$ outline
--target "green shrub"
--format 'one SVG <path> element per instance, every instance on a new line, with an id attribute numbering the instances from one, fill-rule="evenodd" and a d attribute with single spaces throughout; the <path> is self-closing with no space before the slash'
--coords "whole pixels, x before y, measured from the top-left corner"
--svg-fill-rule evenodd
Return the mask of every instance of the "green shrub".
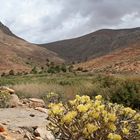
<path id="1" fill-rule="evenodd" d="M 13 75 L 11 76 L 15 75 L 15 74 L 14 70 L 10 70 L 9 73 L 9 75 Z"/>
<path id="2" fill-rule="evenodd" d="M 114 103 L 124 104 L 122 105 L 126 106 L 131 106 L 129 107 L 140 109 L 140 81 L 128 79 L 122 79 L 116 78 L 109 76 L 99 76 L 93 80 L 93 91 L 90 97 L 95 96 L 99 94 L 100 94 L 106 99 Z"/>
<path id="3" fill-rule="evenodd" d="M 61 71 L 63 72 L 67 72 L 67 68 L 65 64 L 64 63 L 61 67 Z"/>
<path id="4" fill-rule="evenodd" d="M 55 67 L 54 66 L 50 66 L 52 67 L 49 67 L 47 71 L 48 73 L 52 73 L 52 74 L 56 73 Z"/>
<path id="5" fill-rule="evenodd" d="M 58 83 L 63 86 L 66 85 L 73 85 L 73 81 L 65 80 L 63 80 Z"/>
<path id="6" fill-rule="evenodd" d="M 57 94 L 53 92 L 49 92 L 51 93 L 43 94 L 41 98 L 44 100 L 46 104 L 53 103 L 58 103 L 60 100 L 60 96 Z"/>
<path id="7" fill-rule="evenodd" d="M 7 76 L 6 75 L 6 73 L 4 71 L 1 75 L 1 77 Z"/>
<path id="8" fill-rule="evenodd" d="M 126 105 L 124 106 L 129 106 L 133 108 L 137 108 L 140 109 L 140 84 L 136 82 L 129 81 L 126 81 L 122 82 L 115 87 L 113 87 L 112 91 L 111 98 L 110 98 L 112 102 L 120 103 Z"/>
<path id="9" fill-rule="evenodd" d="M 34 66 L 31 71 L 30 73 L 33 74 L 37 74 L 38 73 L 37 68 L 38 67 Z"/>

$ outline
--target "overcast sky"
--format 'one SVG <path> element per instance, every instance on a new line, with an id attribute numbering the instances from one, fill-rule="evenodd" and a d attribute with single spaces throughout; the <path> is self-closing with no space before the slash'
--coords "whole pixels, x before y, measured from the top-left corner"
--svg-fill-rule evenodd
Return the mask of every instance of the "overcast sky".
<path id="1" fill-rule="evenodd" d="M 38 43 L 45 43 L 63 39 L 77 37 L 94 31 L 98 29 L 107 28 L 127 28 L 136 27 L 140 26 L 140 0 L 0 0 L 0 21 L 10 28 L 15 34 L 31 42 Z"/>

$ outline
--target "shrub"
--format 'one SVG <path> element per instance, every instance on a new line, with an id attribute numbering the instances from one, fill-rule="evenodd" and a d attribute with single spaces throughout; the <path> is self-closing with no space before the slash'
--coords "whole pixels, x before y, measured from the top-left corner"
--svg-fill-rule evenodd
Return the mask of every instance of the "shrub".
<path id="1" fill-rule="evenodd" d="M 10 94 L 8 92 L 4 91 L 0 91 L 0 108 L 4 108 L 8 107 L 8 102 L 10 98 Z"/>
<path id="2" fill-rule="evenodd" d="M 93 91 L 90 97 L 100 94 L 106 99 L 114 103 L 124 104 L 122 105 L 126 106 L 129 106 L 134 109 L 140 109 L 140 81 L 138 80 L 125 79 L 115 78 L 111 76 L 99 76 L 94 79 L 93 80 Z"/>
<path id="3" fill-rule="evenodd" d="M 71 64 L 68 68 L 69 73 L 70 72 L 73 72 L 74 70 L 74 66 L 72 65 Z"/>
<path id="4" fill-rule="evenodd" d="M 52 74 L 56 73 L 55 68 L 56 67 L 52 66 L 50 67 L 49 67 L 47 71 L 48 73 L 52 73 Z"/>
<path id="5" fill-rule="evenodd" d="M 9 75 L 15 75 L 15 74 L 14 70 L 10 70 L 9 73 Z"/>
<path id="6" fill-rule="evenodd" d="M 126 106 L 131 106 L 129 107 L 140 109 L 140 84 L 136 82 L 128 81 L 123 81 L 125 82 L 121 82 L 119 85 L 118 83 L 116 87 L 115 85 L 113 89 L 112 87 L 111 101 L 114 102 L 122 104 Z"/>
<path id="7" fill-rule="evenodd" d="M 61 67 L 61 71 L 65 73 L 66 71 L 67 73 L 67 68 L 65 64 L 64 63 Z"/>
<path id="8" fill-rule="evenodd" d="M 37 68 L 38 67 L 34 66 L 31 71 L 30 73 L 33 74 L 37 74 L 38 73 Z"/>
<path id="9" fill-rule="evenodd" d="M 7 76 L 6 75 L 6 73 L 4 71 L 1 75 L 1 77 Z"/>
<path id="10" fill-rule="evenodd" d="M 101 95 L 96 96 L 94 100 L 92 100 L 87 96 L 81 96 L 81 97 L 77 95 L 75 100 L 70 100 L 67 104 L 63 105 L 62 103 L 54 104 L 53 103 L 49 105 L 49 114 L 47 120 L 48 118 L 49 123 L 47 126 L 48 130 L 52 131 L 56 139 L 65 140 L 139 140 L 140 138 L 140 114 L 128 107 L 125 108 L 124 106 L 107 102 L 103 100 Z"/>
<path id="11" fill-rule="evenodd" d="M 43 94 L 41 98 L 45 101 L 46 104 L 53 103 L 58 103 L 60 99 L 59 95 L 53 92 L 49 92 L 51 93 Z"/>
<path id="12" fill-rule="evenodd" d="M 83 71 L 83 68 L 82 67 L 78 67 L 77 70 L 78 71 Z"/>
<path id="13" fill-rule="evenodd" d="M 59 65 L 55 66 L 54 68 L 56 72 L 57 73 L 58 73 L 62 70 L 61 69 Z"/>

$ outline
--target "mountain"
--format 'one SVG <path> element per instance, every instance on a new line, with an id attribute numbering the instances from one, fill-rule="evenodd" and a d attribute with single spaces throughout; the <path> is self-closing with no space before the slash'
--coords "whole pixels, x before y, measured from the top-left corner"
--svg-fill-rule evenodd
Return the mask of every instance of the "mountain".
<path id="1" fill-rule="evenodd" d="M 42 66 L 46 64 L 46 60 L 49 59 L 49 60 L 54 62 L 55 63 L 63 63 L 64 61 L 57 56 L 57 54 L 44 48 L 38 46 L 30 43 L 20 38 L 12 33 L 9 28 L 4 25 L 0 22 L 0 73 L 10 71 L 8 70 L 13 70 L 21 72 L 22 71 L 28 71 L 34 66 Z"/>
<path id="2" fill-rule="evenodd" d="M 84 36 L 72 39 L 65 40 L 47 44 L 43 44 L 39 45 L 42 46 L 58 54 L 58 56 L 65 60 L 67 61 L 65 62 L 82 62 L 87 61 L 103 56 L 113 53 L 115 51 L 127 48 L 131 46 L 135 47 L 134 46 L 133 44 L 134 44 L 140 40 L 140 28 L 135 28 L 131 29 L 121 29 L 117 30 L 109 29 L 102 29 Z M 132 50 L 133 52 L 133 47 Z"/>
<path id="3" fill-rule="evenodd" d="M 5 34 L 6 34 L 10 36 L 16 37 L 19 38 L 17 36 L 10 31 L 10 29 L 0 22 L 0 30 Z"/>

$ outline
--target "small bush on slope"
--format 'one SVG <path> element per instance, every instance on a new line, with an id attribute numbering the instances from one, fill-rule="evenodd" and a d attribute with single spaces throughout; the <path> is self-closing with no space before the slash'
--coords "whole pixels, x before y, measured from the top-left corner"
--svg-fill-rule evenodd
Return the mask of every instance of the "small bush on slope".
<path id="1" fill-rule="evenodd" d="M 125 108 L 124 106 L 116 104 L 109 103 L 104 101 L 100 95 L 96 96 L 94 100 L 92 100 L 87 96 L 81 96 L 81 97 L 77 95 L 75 100 L 70 100 L 67 104 L 63 105 L 62 103 L 54 104 L 50 104 L 49 107 L 49 113 L 48 117 L 49 123 L 47 126 L 48 130 L 51 130 L 55 137 L 61 140 L 139 140 L 140 138 L 140 114 L 128 107 Z"/>

